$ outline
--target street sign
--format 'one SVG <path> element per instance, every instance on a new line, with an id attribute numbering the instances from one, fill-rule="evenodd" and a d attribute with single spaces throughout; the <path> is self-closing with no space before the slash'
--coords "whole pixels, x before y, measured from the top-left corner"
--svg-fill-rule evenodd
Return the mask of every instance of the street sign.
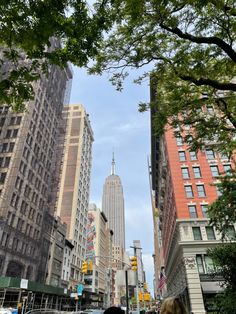
<path id="1" fill-rule="evenodd" d="M 84 287 L 83 284 L 78 284 L 77 289 L 77 294 L 78 296 L 82 296 Z"/>

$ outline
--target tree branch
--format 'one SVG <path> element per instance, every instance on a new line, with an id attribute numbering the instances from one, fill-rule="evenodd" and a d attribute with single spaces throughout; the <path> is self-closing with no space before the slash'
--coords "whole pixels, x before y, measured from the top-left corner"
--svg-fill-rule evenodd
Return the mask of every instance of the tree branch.
<path id="1" fill-rule="evenodd" d="M 197 79 L 191 76 L 185 75 L 180 75 L 179 73 L 179 76 L 182 80 L 191 82 L 198 86 L 207 85 L 212 87 L 218 90 L 227 90 L 236 91 L 236 84 L 232 83 L 222 83 L 215 80 L 210 79 L 206 78 L 207 79 L 203 78 Z"/>
<path id="2" fill-rule="evenodd" d="M 224 109 L 223 110 L 223 111 L 232 124 L 233 124 L 234 128 L 236 128 L 236 120 L 228 108 L 227 103 L 224 99 L 220 98 L 218 98 L 217 101 L 220 107 L 220 104 L 222 104 Z"/>
<path id="3" fill-rule="evenodd" d="M 160 23 L 160 26 L 164 29 L 174 34 L 183 39 L 186 39 L 192 42 L 200 44 L 213 44 L 218 46 L 219 47 L 236 63 L 236 53 L 234 49 L 222 39 L 215 36 L 209 37 L 200 37 L 194 36 L 186 32 L 185 33 L 181 31 L 178 27 L 172 28 L 171 28 L 167 26 L 163 24 L 165 23 Z"/>

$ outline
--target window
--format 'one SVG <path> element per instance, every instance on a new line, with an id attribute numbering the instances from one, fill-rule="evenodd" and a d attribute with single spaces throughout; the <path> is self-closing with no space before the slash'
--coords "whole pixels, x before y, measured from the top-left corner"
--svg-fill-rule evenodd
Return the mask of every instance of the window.
<path id="1" fill-rule="evenodd" d="M 195 179 L 196 178 L 201 178 L 201 171 L 199 166 L 195 166 L 197 167 L 193 167 L 193 171 Z"/>
<path id="2" fill-rule="evenodd" d="M 206 229 L 207 239 L 210 240 L 215 240 L 216 239 L 213 227 L 209 226 L 207 226 Z"/>
<path id="3" fill-rule="evenodd" d="M 4 172 L 2 173 L 0 173 L 0 184 L 4 184 L 6 178 L 6 174 L 8 173 Z"/>
<path id="4" fill-rule="evenodd" d="M 10 129 L 8 130 L 7 130 L 5 138 L 10 138 L 11 136 L 11 134 L 12 130 Z"/>
<path id="5" fill-rule="evenodd" d="M 210 160 L 215 159 L 215 155 L 214 151 L 210 149 L 206 149 L 205 151 L 207 159 L 208 159 Z"/>
<path id="6" fill-rule="evenodd" d="M 220 155 L 221 159 L 228 160 L 229 160 L 229 156 L 225 153 L 221 153 Z"/>
<path id="7" fill-rule="evenodd" d="M 207 106 L 207 112 L 211 114 L 215 113 L 214 112 L 214 110 L 212 106 Z"/>
<path id="8" fill-rule="evenodd" d="M 182 137 L 178 136 L 177 138 L 176 136 L 176 140 L 177 146 L 182 146 L 183 145 L 183 141 Z"/>
<path id="9" fill-rule="evenodd" d="M 16 138 L 18 134 L 18 129 L 14 129 L 12 134 L 12 138 Z"/>
<path id="10" fill-rule="evenodd" d="M 3 126 L 5 122 L 5 118 L 1 118 L 0 121 L 0 127 L 2 127 Z"/>
<path id="11" fill-rule="evenodd" d="M 186 161 L 186 156 L 185 151 L 180 151 L 178 152 L 179 156 L 179 160 L 182 161 Z"/>
<path id="12" fill-rule="evenodd" d="M 204 269 L 203 260 L 201 255 L 196 255 L 196 259 L 198 270 L 200 274 L 204 274 Z"/>
<path id="13" fill-rule="evenodd" d="M 205 265 L 205 272 L 208 274 L 216 271 L 215 270 L 214 264 L 212 258 L 208 257 L 210 256 L 205 255 L 204 257 Z"/>
<path id="14" fill-rule="evenodd" d="M 216 192 L 217 196 L 221 196 L 222 194 L 222 188 L 221 187 L 216 185 Z"/>
<path id="15" fill-rule="evenodd" d="M 193 136 L 192 135 L 188 135 L 187 134 L 186 139 L 188 143 L 192 143 L 193 139 Z"/>
<path id="16" fill-rule="evenodd" d="M 8 167 L 10 163 L 10 159 L 12 159 L 10 157 L 6 157 L 5 160 L 4 167 Z"/>
<path id="17" fill-rule="evenodd" d="M 230 173 L 232 169 L 230 164 L 226 164 L 224 165 L 223 166 L 225 174 L 226 173 Z"/>
<path id="18" fill-rule="evenodd" d="M 189 152 L 190 156 L 190 160 L 193 160 L 191 161 L 196 160 L 197 160 L 197 155 L 195 151 L 191 151 Z"/>
<path id="19" fill-rule="evenodd" d="M 185 185 L 184 187 L 185 189 L 186 197 L 190 198 L 193 197 L 193 193 L 192 186 L 190 185 Z"/>
<path id="20" fill-rule="evenodd" d="M 205 197 L 206 195 L 204 185 L 197 185 L 198 196 L 201 197 Z"/>
<path id="21" fill-rule="evenodd" d="M 14 143 L 10 143 L 8 152 L 13 152 L 14 148 L 15 143 L 14 145 Z"/>
<path id="22" fill-rule="evenodd" d="M 219 170 L 217 165 L 212 165 L 211 167 L 210 165 L 211 172 L 213 177 L 215 177 L 219 176 Z"/>
<path id="23" fill-rule="evenodd" d="M 192 227 L 193 234 L 194 240 L 202 240 L 202 237 L 200 227 Z"/>
<path id="24" fill-rule="evenodd" d="M 235 240 L 236 235 L 234 226 L 230 226 L 227 228 L 226 235 L 230 240 Z"/>
<path id="25" fill-rule="evenodd" d="M 197 218 L 197 214 L 196 205 L 188 205 L 188 207 L 190 218 Z"/>
<path id="26" fill-rule="evenodd" d="M 186 166 L 185 168 L 181 168 L 182 174 L 183 179 L 189 179 L 190 178 L 189 174 L 189 170 Z"/>
<path id="27" fill-rule="evenodd" d="M 3 143 L 2 146 L 1 152 L 4 152 L 2 153 L 7 152 L 8 147 L 8 143 Z"/>
<path id="28" fill-rule="evenodd" d="M 201 208 L 203 216 L 203 217 L 208 218 L 207 207 L 209 206 L 202 204 L 201 203 Z"/>
<path id="29" fill-rule="evenodd" d="M 14 124 L 19 125 L 20 125 L 22 119 L 23 118 L 18 116 L 16 119 L 16 123 Z"/>

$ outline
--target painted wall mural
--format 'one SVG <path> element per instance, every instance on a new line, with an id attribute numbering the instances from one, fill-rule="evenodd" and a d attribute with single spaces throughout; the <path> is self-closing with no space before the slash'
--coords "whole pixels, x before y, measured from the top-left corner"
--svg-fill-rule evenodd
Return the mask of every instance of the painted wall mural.
<path id="1" fill-rule="evenodd" d="M 86 256 L 86 260 L 88 260 L 93 257 L 95 256 L 95 252 L 94 241 L 96 237 L 95 216 L 94 218 L 93 212 L 88 214 L 87 232 Z"/>

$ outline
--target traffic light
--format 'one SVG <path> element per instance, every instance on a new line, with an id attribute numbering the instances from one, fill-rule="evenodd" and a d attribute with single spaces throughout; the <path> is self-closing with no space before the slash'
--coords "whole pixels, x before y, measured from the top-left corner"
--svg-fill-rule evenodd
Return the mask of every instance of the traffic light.
<path id="1" fill-rule="evenodd" d="M 147 284 L 148 283 L 144 282 L 143 287 L 146 291 L 148 289 Z"/>
<path id="2" fill-rule="evenodd" d="M 86 274 L 88 270 L 88 264 L 85 260 L 82 264 L 82 268 L 81 269 L 82 273 Z"/>
<path id="3" fill-rule="evenodd" d="M 139 296 L 137 297 L 139 297 L 139 301 L 143 301 L 144 300 L 143 297 L 144 296 L 142 292 L 139 292 Z"/>
<path id="4" fill-rule="evenodd" d="M 130 258 L 131 264 L 131 270 L 137 271 L 137 258 L 138 257 L 134 256 Z"/>
<path id="5" fill-rule="evenodd" d="M 88 270 L 91 271 L 93 270 L 93 262 L 92 261 L 88 261 Z"/>
<path id="6" fill-rule="evenodd" d="M 150 293 L 144 293 L 144 301 L 151 301 L 151 297 Z"/>

